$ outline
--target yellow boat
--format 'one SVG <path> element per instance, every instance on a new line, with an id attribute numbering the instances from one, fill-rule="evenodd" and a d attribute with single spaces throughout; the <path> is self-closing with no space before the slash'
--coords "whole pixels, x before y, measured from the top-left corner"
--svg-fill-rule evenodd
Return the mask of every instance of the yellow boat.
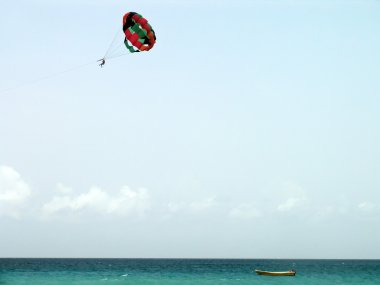
<path id="1" fill-rule="evenodd" d="M 294 276 L 296 275 L 296 271 L 295 270 L 291 270 L 282 272 L 274 272 L 258 270 L 255 270 L 255 272 L 259 275 L 276 276 Z"/>

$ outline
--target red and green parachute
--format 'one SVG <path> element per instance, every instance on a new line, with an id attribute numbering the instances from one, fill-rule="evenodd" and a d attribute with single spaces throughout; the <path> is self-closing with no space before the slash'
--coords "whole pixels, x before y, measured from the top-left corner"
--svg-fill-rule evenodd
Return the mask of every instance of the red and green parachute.
<path id="1" fill-rule="evenodd" d="M 154 31 L 152 27 L 148 22 L 142 15 L 135 12 L 127 12 L 123 17 L 123 24 L 122 29 L 118 29 L 118 32 L 109 47 L 104 57 L 100 60 L 101 62 L 100 66 L 104 66 L 106 58 L 107 59 L 118 57 L 126 54 L 144 51 L 148 51 L 153 48 L 156 42 L 156 36 Z M 121 48 L 123 40 L 125 47 Z"/>
<path id="2" fill-rule="evenodd" d="M 123 20 L 123 29 L 125 36 L 124 43 L 128 50 L 133 53 L 133 52 L 148 51 L 153 47 L 156 41 L 155 33 L 152 27 L 145 18 L 141 15 L 135 12 L 129 12 L 124 15 Z"/>

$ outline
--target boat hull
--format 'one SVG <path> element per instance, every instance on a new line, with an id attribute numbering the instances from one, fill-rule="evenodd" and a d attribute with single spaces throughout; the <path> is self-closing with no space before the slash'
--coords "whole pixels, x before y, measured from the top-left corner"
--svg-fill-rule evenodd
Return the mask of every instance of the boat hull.
<path id="1" fill-rule="evenodd" d="M 259 275 L 276 276 L 295 276 L 296 272 L 294 271 L 275 272 L 264 271 L 260 270 L 255 270 L 255 272 Z"/>

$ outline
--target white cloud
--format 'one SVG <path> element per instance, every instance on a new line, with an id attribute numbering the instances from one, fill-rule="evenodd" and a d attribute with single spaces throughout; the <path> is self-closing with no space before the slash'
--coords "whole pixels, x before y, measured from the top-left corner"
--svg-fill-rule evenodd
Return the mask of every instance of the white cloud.
<path id="1" fill-rule="evenodd" d="M 285 197 L 284 202 L 282 202 L 277 206 L 277 210 L 281 212 L 285 212 L 292 211 L 296 209 L 299 209 L 303 207 L 307 204 L 308 200 L 307 196 L 304 190 L 300 186 L 293 182 L 289 181 L 285 183 L 284 184 L 284 192 L 283 190 Z"/>
<path id="2" fill-rule="evenodd" d="M 256 218 L 261 216 L 261 212 L 253 206 L 248 204 L 242 204 L 234 208 L 229 212 L 229 216 L 234 218 L 243 219 L 249 219 Z"/>
<path id="3" fill-rule="evenodd" d="M 277 208 L 278 210 L 283 212 L 286 211 L 290 211 L 294 209 L 298 208 L 304 205 L 306 201 L 306 199 L 305 198 L 291 197 L 292 198 L 288 198 L 285 202 L 280 204 Z"/>
<path id="4" fill-rule="evenodd" d="M 379 209 L 379 205 L 378 207 L 376 204 L 369 202 L 365 201 L 357 205 L 358 209 L 364 212 L 372 212 L 378 209 Z"/>
<path id="5" fill-rule="evenodd" d="M 190 203 L 190 209 L 195 212 L 203 211 L 212 208 L 217 205 L 217 203 L 215 197 L 209 197 L 202 200 Z"/>
<path id="6" fill-rule="evenodd" d="M 140 189 L 136 191 L 132 191 L 129 187 L 124 186 L 117 195 L 112 196 L 107 192 L 98 187 L 93 187 L 87 192 L 76 196 L 71 194 L 56 196 L 49 202 L 43 205 L 42 209 L 44 214 L 47 216 L 57 214 L 64 211 L 75 212 L 92 211 L 103 214 L 113 214 L 122 216 L 126 216 L 133 213 L 135 214 L 142 215 L 150 208 L 150 197 L 148 191 L 145 189 Z"/>
<path id="7" fill-rule="evenodd" d="M 11 167 L 7 166 L 0 166 L 0 215 L 9 216 L 16 218 L 20 217 L 20 212 L 24 204 L 31 195 L 32 192 L 31 189 L 27 183 L 23 181 L 20 174 Z"/>
<path id="8" fill-rule="evenodd" d="M 31 194 L 31 190 L 27 183 L 23 181 L 19 173 L 12 168 L 8 166 L 0 166 L 0 202 L 10 204 L 16 204 L 24 202 Z"/>
<path id="9" fill-rule="evenodd" d="M 65 184 L 59 183 L 58 182 L 56 189 L 58 193 L 65 194 L 71 194 L 73 191 L 73 189 L 64 185 Z"/>

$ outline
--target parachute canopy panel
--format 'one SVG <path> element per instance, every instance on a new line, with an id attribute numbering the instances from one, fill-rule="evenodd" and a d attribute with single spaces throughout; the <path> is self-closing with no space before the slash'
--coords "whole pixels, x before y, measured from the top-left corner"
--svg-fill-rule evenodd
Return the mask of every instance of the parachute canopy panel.
<path id="1" fill-rule="evenodd" d="M 154 45 L 156 41 L 155 33 L 153 29 L 146 19 L 139 14 L 135 12 L 129 12 L 124 15 L 123 20 L 123 29 L 125 36 L 124 44 L 131 53 L 136 52 L 145 51 L 149 51 Z"/>

